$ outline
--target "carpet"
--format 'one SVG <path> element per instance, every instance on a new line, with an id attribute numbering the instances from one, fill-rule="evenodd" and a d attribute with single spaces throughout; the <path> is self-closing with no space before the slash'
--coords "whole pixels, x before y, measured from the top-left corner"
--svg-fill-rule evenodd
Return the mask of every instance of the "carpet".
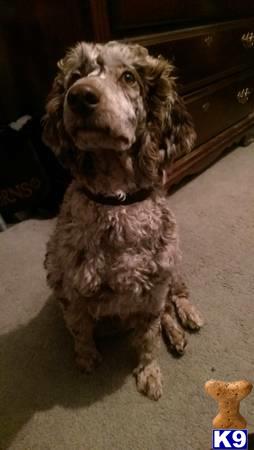
<path id="1" fill-rule="evenodd" d="M 245 378 L 254 381 L 254 300 L 253 296 L 254 240 L 254 145 L 244 148 L 238 148 L 221 159 L 211 167 L 170 196 L 169 201 L 178 219 L 184 257 L 184 267 L 193 299 L 205 316 L 206 324 L 199 334 L 190 334 L 186 354 L 181 358 L 175 358 L 162 346 L 159 357 L 164 378 L 164 395 L 158 402 L 151 401 L 136 392 L 134 381 L 130 373 L 134 363 L 133 356 L 125 338 L 108 339 L 101 344 L 104 357 L 102 365 L 90 376 L 80 374 L 75 366 L 72 342 L 47 287 L 42 263 L 46 242 L 54 224 L 54 220 L 41 221 L 29 220 L 12 227 L 0 235 L 0 450 L 209 450 L 211 446 L 211 424 L 218 405 L 204 393 L 204 383 L 211 378 L 234 380 Z M 248 421 L 250 430 L 254 431 L 254 392 L 241 404 L 241 411 Z"/>

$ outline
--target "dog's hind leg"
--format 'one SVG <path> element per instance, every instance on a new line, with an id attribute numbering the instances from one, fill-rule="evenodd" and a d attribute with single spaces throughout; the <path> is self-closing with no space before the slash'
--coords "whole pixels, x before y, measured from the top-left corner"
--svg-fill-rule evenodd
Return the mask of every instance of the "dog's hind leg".
<path id="1" fill-rule="evenodd" d="M 157 400 L 162 396 L 162 378 L 159 366 L 155 358 L 160 344 L 161 328 L 160 322 L 161 322 L 160 316 L 152 319 L 142 319 L 137 323 L 138 327 L 135 329 L 134 334 L 133 344 L 138 351 L 139 363 L 138 367 L 133 372 L 136 378 L 137 387 L 138 391 L 148 396 L 150 399 Z"/>
<path id="2" fill-rule="evenodd" d="M 171 350 L 179 355 L 183 355 L 187 342 L 184 331 L 178 322 L 175 311 L 175 307 L 171 299 L 168 299 L 163 313 L 161 318 L 161 322 L 163 334 Z"/>
<path id="3" fill-rule="evenodd" d="M 196 307 L 190 301 L 188 289 L 180 274 L 178 274 L 172 285 L 171 297 L 172 301 L 175 306 L 176 312 L 182 325 L 186 328 L 193 330 L 199 330 L 202 326 L 204 322 L 202 317 L 200 313 Z"/>

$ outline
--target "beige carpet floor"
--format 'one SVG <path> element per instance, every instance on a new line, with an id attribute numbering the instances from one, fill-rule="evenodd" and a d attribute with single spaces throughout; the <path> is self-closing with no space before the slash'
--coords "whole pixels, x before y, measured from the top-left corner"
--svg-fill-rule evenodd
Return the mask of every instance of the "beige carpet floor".
<path id="1" fill-rule="evenodd" d="M 50 293 L 46 285 L 42 263 L 46 242 L 53 226 L 53 221 L 30 220 L 15 226 L 0 235 L 0 450 L 210 450 L 211 422 L 216 410 L 216 404 L 204 394 L 204 383 L 211 378 L 230 380 L 246 378 L 254 381 L 254 276 L 254 146 L 236 149 L 172 195 L 169 200 L 177 216 L 181 234 L 184 263 L 193 297 L 206 318 L 206 326 L 199 335 L 190 335 L 186 356 L 177 360 L 162 346 L 160 357 L 164 378 L 164 394 L 160 402 L 153 402 L 137 393 L 130 371 L 133 365 L 133 356 L 124 339 L 103 342 L 104 361 L 102 365 L 91 377 L 82 375 L 75 369 L 72 343 L 56 307 L 49 299 Z M 254 432 L 254 392 L 242 404 L 242 412 Z"/>

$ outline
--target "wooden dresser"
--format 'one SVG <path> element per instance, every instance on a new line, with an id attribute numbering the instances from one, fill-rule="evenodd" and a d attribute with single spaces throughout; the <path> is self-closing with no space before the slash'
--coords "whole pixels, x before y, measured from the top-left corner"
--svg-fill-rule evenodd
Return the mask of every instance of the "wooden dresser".
<path id="1" fill-rule="evenodd" d="M 180 91 L 194 120 L 198 137 L 195 149 L 190 154 L 181 156 L 175 163 L 170 176 L 170 184 L 178 182 L 184 177 L 200 171 L 213 161 L 225 149 L 251 135 L 254 124 L 254 0 L 248 0 L 108 0 L 73 0 L 70 4 L 67 0 L 52 2 L 48 0 L 38 0 L 32 1 L 16 0 L 12 12 L 13 16 L 12 33 L 8 27 L 8 16 L 4 23 L 5 52 L 8 58 L 16 56 L 15 65 L 19 67 L 19 76 L 11 73 L 11 82 L 19 99 L 18 107 L 14 108 L 19 114 L 42 110 L 43 102 L 55 71 L 55 62 L 63 53 L 66 47 L 81 39 L 104 41 L 111 39 L 123 39 L 137 42 L 149 48 L 151 53 L 155 55 L 161 54 L 174 62 Z M 29 25 L 34 30 L 33 39 L 29 38 Z M 11 38 L 16 47 L 10 51 Z M 22 3 L 26 4 L 26 12 L 24 13 Z M 10 61 L 7 69 L 12 70 Z M 9 84 L 6 89 L 10 91 Z"/>

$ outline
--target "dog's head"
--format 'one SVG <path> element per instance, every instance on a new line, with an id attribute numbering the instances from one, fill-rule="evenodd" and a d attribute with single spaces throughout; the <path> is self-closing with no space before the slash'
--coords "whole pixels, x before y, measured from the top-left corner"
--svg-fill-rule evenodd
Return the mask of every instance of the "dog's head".
<path id="1" fill-rule="evenodd" d="M 76 152 L 103 150 L 111 149 L 120 152 L 130 151 L 136 159 L 140 170 L 147 178 L 156 179 L 163 155 L 168 160 L 180 153 L 189 151 L 193 145 L 195 137 L 191 119 L 176 91 L 175 83 L 172 74 L 173 68 L 169 62 L 162 58 L 155 58 L 149 55 L 147 50 L 139 45 L 110 42 L 104 45 L 80 43 L 70 50 L 58 64 L 59 71 L 56 77 L 48 100 L 44 122 L 44 140 L 62 160 L 68 163 L 70 152 L 75 159 Z"/>

